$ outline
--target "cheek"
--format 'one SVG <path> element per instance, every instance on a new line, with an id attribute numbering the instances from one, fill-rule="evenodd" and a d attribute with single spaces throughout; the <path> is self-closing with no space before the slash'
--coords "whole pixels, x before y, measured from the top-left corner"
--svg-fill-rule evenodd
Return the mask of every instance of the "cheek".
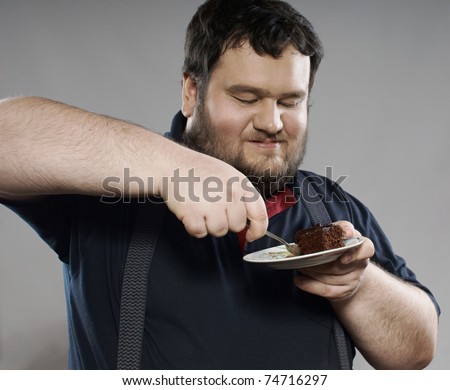
<path id="1" fill-rule="evenodd" d="M 238 110 L 232 105 L 219 102 L 209 102 L 206 106 L 207 111 L 212 124 L 215 130 L 220 136 L 232 139 L 238 137 L 247 128 L 249 121 L 249 117 L 242 112 L 242 110 Z"/>
<path id="2" fill-rule="evenodd" d="M 287 115 L 283 120 L 284 129 L 290 138 L 294 139 L 303 138 L 306 132 L 307 126 L 307 113 L 303 112 L 296 115 Z"/>

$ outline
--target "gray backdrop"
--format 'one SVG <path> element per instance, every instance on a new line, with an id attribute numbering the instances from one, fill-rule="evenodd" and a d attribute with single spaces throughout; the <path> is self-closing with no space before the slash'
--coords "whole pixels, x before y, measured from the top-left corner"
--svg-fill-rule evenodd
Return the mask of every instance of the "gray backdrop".
<path id="1" fill-rule="evenodd" d="M 440 369 L 449 368 L 450 348 L 448 276 L 450 272 L 447 244 L 450 237 L 449 181 L 448 177 L 450 128 L 449 81 L 450 0 L 290 0 L 293 4 L 313 22 L 325 45 L 326 53 L 312 97 L 310 148 L 303 168 L 325 174 L 325 166 L 333 166 L 333 176 L 349 175 L 343 186 L 370 207 L 390 238 L 398 253 L 406 258 L 420 280 L 430 287 L 441 304 L 440 336 L 437 356 L 429 368 Z M 0 95 L 4 97 L 18 94 L 46 96 L 96 112 L 134 121 L 159 132 L 167 130 L 172 116 L 180 106 L 180 74 L 185 25 L 202 0 L 127 1 L 19 0 L 0 0 Z M 0 369 L 66 368 L 66 319 L 61 266 L 55 254 L 42 243 L 28 226 L 4 207 L 0 206 Z M 358 357 L 355 368 L 369 368 L 362 358 Z"/>

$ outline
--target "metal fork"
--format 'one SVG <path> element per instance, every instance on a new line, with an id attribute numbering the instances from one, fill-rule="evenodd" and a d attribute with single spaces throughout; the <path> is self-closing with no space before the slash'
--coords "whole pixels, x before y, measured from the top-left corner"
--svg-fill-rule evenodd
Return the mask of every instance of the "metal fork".
<path id="1" fill-rule="evenodd" d="M 268 231 L 266 231 L 265 235 L 281 243 L 286 247 L 287 251 L 291 253 L 292 255 L 297 256 L 301 254 L 301 252 L 300 247 L 296 244 L 290 244 L 280 237 Z"/>

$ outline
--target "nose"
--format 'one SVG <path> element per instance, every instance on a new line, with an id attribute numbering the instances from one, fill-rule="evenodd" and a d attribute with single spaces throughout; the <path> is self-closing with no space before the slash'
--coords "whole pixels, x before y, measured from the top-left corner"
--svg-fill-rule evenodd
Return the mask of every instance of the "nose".
<path id="1" fill-rule="evenodd" d="M 268 101 L 260 105 L 259 110 L 255 114 L 253 120 L 253 125 L 256 130 L 263 131 L 270 134 L 275 134 L 281 131 L 283 127 L 283 123 L 281 117 L 281 113 L 278 106 L 276 102 Z"/>

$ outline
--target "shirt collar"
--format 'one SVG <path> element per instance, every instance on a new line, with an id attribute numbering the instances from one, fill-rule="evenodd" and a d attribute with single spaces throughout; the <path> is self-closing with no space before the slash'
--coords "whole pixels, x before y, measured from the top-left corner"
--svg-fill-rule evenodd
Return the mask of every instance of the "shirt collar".
<path id="1" fill-rule="evenodd" d="M 165 136 L 177 142 L 181 142 L 183 134 L 184 133 L 187 121 L 187 119 L 182 113 L 180 109 L 174 117 L 171 124 L 171 128 L 170 132 L 166 133 Z"/>

